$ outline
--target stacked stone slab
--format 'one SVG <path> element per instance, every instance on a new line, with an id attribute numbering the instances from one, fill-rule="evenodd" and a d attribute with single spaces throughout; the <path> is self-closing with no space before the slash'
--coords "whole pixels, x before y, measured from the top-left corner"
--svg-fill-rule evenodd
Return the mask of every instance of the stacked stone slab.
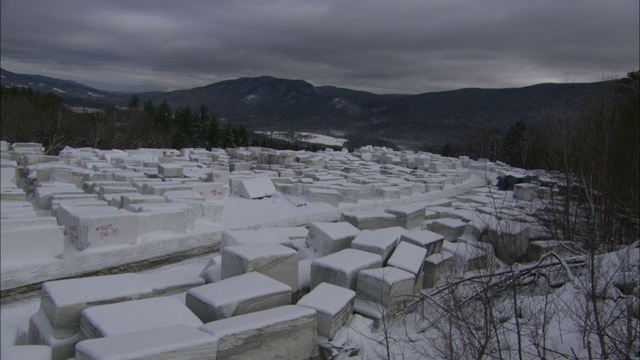
<path id="1" fill-rule="evenodd" d="M 387 228 L 375 230 L 363 230 L 351 243 L 352 248 L 377 254 L 382 257 L 383 265 L 386 265 L 387 261 L 395 249 L 401 236 L 407 233 L 407 231 L 400 227 L 395 226 Z"/>
<path id="2" fill-rule="evenodd" d="M 292 289 L 285 284 L 257 272 L 248 273 L 190 289 L 186 296 L 186 306 L 204 322 L 208 322 L 284 305 L 291 304 L 291 297 Z"/>
<path id="3" fill-rule="evenodd" d="M 350 247 L 353 240 L 360 232 L 360 231 L 352 225 L 346 222 L 340 222 L 336 223 L 311 223 L 309 227 L 309 234 L 304 242 L 322 256 L 331 254 Z"/>
<path id="4" fill-rule="evenodd" d="M 356 294 L 354 291 L 327 283 L 321 283 L 310 292 L 301 298 L 297 303 L 298 306 L 310 308 L 316 311 L 317 321 L 317 331 L 318 335 L 323 336 L 330 340 L 335 336 L 337 331 L 343 327 L 348 321 L 353 311 L 354 301 Z"/>
<path id="5" fill-rule="evenodd" d="M 311 287 L 312 289 L 324 282 L 350 289 L 355 291 L 358 275 L 361 270 L 378 267 L 382 267 L 382 259 L 380 255 L 349 248 L 313 260 L 311 264 Z"/>
<path id="6" fill-rule="evenodd" d="M 258 245 L 244 245 L 226 246 L 221 252 L 221 273 L 222 279 L 225 279 L 255 271 L 268 276 L 289 286 L 295 292 L 298 288 L 298 253 L 291 248 L 278 244 L 260 244 Z"/>
<path id="7" fill-rule="evenodd" d="M 217 340 L 217 357 L 221 359 L 243 358 L 250 359 L 310 359 L 318 357 L 318 349 L 316 341 L 316 313 L 313 309 L 292 305 L 288 305 L 210 322 L 200 327 L 201 330 L 214 336 Z"/>

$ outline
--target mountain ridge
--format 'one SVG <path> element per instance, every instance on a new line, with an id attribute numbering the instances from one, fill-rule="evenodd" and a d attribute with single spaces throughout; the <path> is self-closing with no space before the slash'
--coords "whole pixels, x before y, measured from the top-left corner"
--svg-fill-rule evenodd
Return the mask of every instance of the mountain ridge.
<path id="1" fill-rule="evenodd" d="M 11 79 L 20 80 L 20 87 L 28 83 L 39 85 L 33 90 L 48 89 L 70 102 L 95 105 L 124 106 L 134 93 L 143 102 L 149 100 L 156 104 L 166 100 L 172 108 L 189 105 L 194 111 L 203 103 L 223 121 L 242 123 L 253 130 L 302 131 L 337 131 L 380 138 L 393 141 L 407 141 L 415 143 L 438 143 L 455 142 L 467 133 L 476 129 L 505 130 L 516 121 L 523 119 L 534 126 L 563 112 L 578 114 L 601 93 L 615 87 L 616 80 L 591 83 L 541 83 L 518 88 L 501 88 L 495 89 L 471 88 L 415 94 L 378 94 L 327 85 L 315 86 L 303 80 L 283 79 L 270 76 L 246 77 L 222 81 L 195 88 L 165 92 L 114 93 L 91 88 L 71 81 L 32 75 L 14 74 L 2 68 L 2 86 L 10 86 Z M 52 83 L 40 86 L 43 80 Z"/>

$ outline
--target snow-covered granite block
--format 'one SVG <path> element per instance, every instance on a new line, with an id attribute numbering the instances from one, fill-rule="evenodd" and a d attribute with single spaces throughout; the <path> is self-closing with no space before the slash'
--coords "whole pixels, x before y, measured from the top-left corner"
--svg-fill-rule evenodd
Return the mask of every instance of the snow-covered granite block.
<path id="1" fill-rule="evenodd" d="M 27 342 L 31 345 L 45 345 L 51 347 L 51 360 L 64 360 L 73 358 L 75 350 L 75 346 L 78 341 L 77 327 L 75 333 L 67 337 L 60 339 L 54 337 L 54 330 L 46 316 L 44 311 L 42 308 L 31 316 L 29 322 L 29 327 L 27 335 Z"/>
<path id="2" fill-rule="evenodd" d="M 338 222 L 336 223 L 311 223 L 309 227 L 309 233 L 305 241 L 307 245 L 322 255 L 327 255 L 350 247 L 352 241 L 361 231 L 349 223 L 345 222 Z"/>
<path id="3" fill-rule="evenodd" d="M 423 272 L 424 276 L 423 283 L 423 288 L 429 288 L 434 286 L 439 279 L 448 274 L 455 274 L 453 266 L 454 264 L 453 254 L 446 252 L 442 252 L 429 255 L 425 258 Z"/>
<path id="4" fill-rule="evenodd" d="M 390 186 L 383 186 L 375 189 L 375 195 L 380 198 L 387 200 L 400 199 L 401 195 L 402 195 L 401 191 L 398 187 Z"/>
<path id="5" fill-rule="evenodd" d="M 382 257 L 379 255 L 355 249 L 345 249 L 340 251 L 314 260 L 311 264 L 311 287 L 312 289 L 324 282 L 350 289 L 355 291 L 358 273 L 362 270 L 382 266 Z"/>
<path id="6" fill-rule="evenodd" d="M 163 182 L 159 183 L 153 182 L 147 182 L 143 184 L 143 188 L 142 193 L 152 195 L 162 195 L 168 191 L 173 191 L 190 190 L 192 189 L 191 185 L 180 183 L 173 183 Z"/>
<path id="7" fill-rule="evenodd" d="M 458 219 L 445 218 L 435 219 L 427 229 L 434 232 L 444 236 L 445 240 L 452 242 L 455 242 L 464 232 L 466 225 L 466 223 Z"/>
<path id="8" fill-rule="evenodd" d="M 203 325 L 200 329 L 218 338 L 217 349 L 217 359 L 263 359 L 267 360 L 292 359 L 310 359 L 318 357 L 318 347 L 316 341 L 316 314 L 315 310 L 299 306 L 289 305 L 261 311 L 212 322 Z"/>
<path id="9" fill-rule="evenodd" d="M 395 226 L 398 223 L 395 215 L 381 211 L 369 211 L 365 212 L 345 212 L 341 214 L 340 222 L 348 222 L 360 230 L 371 230 L 382 229 Z"/>
<path id="10" fill-rule="evenodd" d="M 406 229 L 410 229 L 417 228 L 421 227 L 422 222 L 425 218 L 425 209 L 426 205 L 422 204 L 410 204 L 408 205 L 403 205 L 385 209 L 385 211 L 396 216 L 398 225 Z"/>
<path id="11" fill-rule="evenodd" d="M 318 335 L 323 336 L 330 340 L 335 336 L 336 332 L 346 324 L 350 317 L 353 311 L 354 300 L 356 295 L 355 291 L 327 283 L 321 283 L 314 289 L 300 299 L 296 305 L 309 308 L 316 310 L 317 322 L 317 331 Z"/>
<path id="12" fill-rule="evenodd" d="M 292 291 L 297 291 L 298 285 L 298 253 L 292 248 L 277 244 L 261 244 L 257 245 L 238 245 L 225 247 L 221 252 L 221 272 L 222 280 L 254 271 L 261 273 L 281 282 L 291 287 Z"/>
<path id="13" fill-rule="evenodd" d="M 42 285 L 41 306 L 53 330 L 53 337 L 61 339 L 68 338 L 78 332 L 81 311 L 91 306 L 131 300 L 147 297 L 153 293 L 152 289 L 147 285 L 135 274 L 118 274 L 113 275 L 79 278 L 46 282 Z"/>
<path id="14" fill-rule="evenodd" d="M 21 267 L 38 264 L 44 261 L 50 261 L 63 254 L 64 242 L 63 227 L 55 225 L 35 225 L 0 231 L 0 249 L 1 265 L 2 270 L 13 267 Z"/>
<path id="15" fill-rule="evenodd" d="M 228 196 L 228 190 L 222 182 L 209 182 L 205 183 L 197 183 L 191 184 L 193 190 L 202 196 L 206 200 L 222 200 Z"/>
<path id="16" fill-rule="evenodd" d="M 207 181 L 210 182 L 223 183 L 221 184 L 228 185 L 229 183 L 229 175 L 230 175 L 228 170 L 222 170 L 214 169 L 207 173 Z"/>
<path id="17" fill-rule="evenodd" d="M 238 187 L 237 192 L 240 196 L 246 199 L 258 199 L 271 196 L 277 192 L 274 185 L 270 178 L 262 176 L 263 177 L 259 177 L 248 179 L 242 179 Z"/>
<path id="18" fill-rule="evenodd" d="M 352 248 L 377 254 L 381 256 L 383 260 L 383 265 L 385 264 L 395 249 L 401 236 L 408 231 L 398 226 L 388 228 L 375 230 L 362 230 L 351 243 Z"/>
<path id="19" fill-rule="evenodd" d="M 288 247 L 292 247 L 291 239 L 282 233 L 271 231 L 273 229 L 262 229 L 258 230 L 240 230 L 224 231 L 220 245 L 221 250 L 228 246 L 239 245 L 275 244 L 283 245 Z"/>
<path id="20" fill-rule="evenodd" d="M 5 347 L 21 345 L 25 342 L 24 335 L 19 326 L 15 324 L 11 323 L 0 323 L 0 347 Z"/>
<path id="21" fill-rule="evenodd" d="M 200 220 L 205 221 L 216 224 L 222 220 L 224 201 L 201 201 L 181 199 L 169 199 L 169 203 L 180 203 L 185 204 L 192 209 L 192 215 L 194 220 Z"/>
<path id="22" fill-rule="evenodd" d="M 285 284 L 257 272 L 252 272 L 197 287 L 187 290 L 186 304 L 204 323 L 279 306 L 291 304 L 291 288 Z"/>
<path id="23" fill-rule="evenodd" d="M 389 259 L 387 265 L 407 271 L 417 276 L 421 274 L 424 264 L 424 260 L 427 255 L 427 251 L 426 249 L 404 241 L 400 241 L 400 242 Z"/>
<path id="24" fill-rule="evenodd" d="M 183 169 L 182 165 L 170 163 L 161 163 L 163 164 L 158 164 L 158 174 L 166 178 L 171 178 L 182 177 L 183 175 Z"/>
<path id="25" fill-rule="evenodd" d="M 445 240 L 441 251 L 453 254 L 453 261 L 457 270 L 463 272 L 487 268 L 487 256 L 486 251 L 477 247 L 461 242 L 457 243 L 453 243 Z"/>
<path id="26" fill-rule="evenodd" d="M 330 205 L 335 207 L 339 207 L 340 199 L 340 193 L 336 190 L 316 188 L 311 188 L 306 191 L 308 195 L 311 200 L 326 203 Z"/>
<path id="27" fill-rule="evenodd" d="M 70 225 L 67 230 L 71 244 L 79 250 L 84 250 L 90 246 L 94 247 L 105 247 L 115 245 L 130 244 L 128 245 L 136 244 L 138 235 L 138 216 L 132 212 L 121 209 L 117 209 L 110 211 L 99 211 L 87 213 L 79 211 L 75 211 L 71 214 Z"/>
<path id="28" fill-rule="evenodd" d="M 434 232 L 427 230 L 421 230 L 419 231 L 413 231 L 402 234 L 400 241 L 407 242 L 426 249 L 428 254 L 432 254 L 440 252 L 442 247 L 442 244 L 444 240 L 444 236 Z"/>
<path id="29" fill-rule="evenodd" d="M 186 273 L 178 271 L 151 273 L 139 274 L 139 276 L 144 283 L 151 288 L 153 292 L 152 297 L 173 295 L 178 293 L 185 292 L 191 288 L 205 284 L 205 281 L 200 276 L 196 276 L 190 273 Z"/>
<path id="30" fill-rule="evenodd" d="M 82 190 L 78 189 L 75 185 L 71 184 L 63 184 L 55 186 L 47 186 L 45 187 L 41 186 L 35 189 L 35 196 L 36 204 L 39 208 L 46 209 L 50 209 L 51 203 L 51 196 L 54 194 L 85 194 Z"/>
<path id="31" fill-rule="evenodd" d="M 124 334 L 182 324 L 191 326 L 196 328 L 202 325 L 202 321 L 177 299 L 169 297 L 158 297 L 90 307 L 82 311 L 80 320 L 79 333 L 79 341 L 90 339 Z"/>
<path id="32" fill-rule="evenodd" d="M 416 276 L 408 271 L 393 267 L 383 267 L 363 270 L 359 273 L 358 278 L 356 291 L 357 297 L 366 301 L 376 303 L 382 305 L 389 313 L 394 313 L 403 308 L 405 304 L 411 301 L 415 293 L 414 287 Z"/>
<path id="33" fill-rule="evenodd" d="M 131 333 L 81 341 L 76 346 L 76 360 L 134 360 L 151 359 L 162 360 L 185 359 L 216 359 L 217 342 L 215 337 L 189 325 L 181 324 Z"/>
<path id="34" fill-rule="evenodd" d="M 166 202 L 166 198 L 162 196 L 156 195 L 145 195 L 137 193 L 133 193 L 129 194 L 123 195 L 122 194 L 121 199 L 120 207 L 125 208 L 129 205 L 145 203 L 162 203 Z"/>
<path id="35" fill-rule="evenodd" d="M 0 358 L 4 360 L 23 360 L 27 359 L 32 360 L 50 360 L 52 357 L 52 351 L 51 347 L 44 345 L 25 345 L 19 346 L 0 347 Z"/>

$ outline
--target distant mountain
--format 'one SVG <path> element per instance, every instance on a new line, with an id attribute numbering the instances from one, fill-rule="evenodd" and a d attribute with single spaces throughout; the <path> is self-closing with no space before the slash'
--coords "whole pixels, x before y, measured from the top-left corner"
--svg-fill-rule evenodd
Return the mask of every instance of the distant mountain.
<path id="1" fill-rule="evenodd" d="M 504 131 L 520 118 L 533 125 L 545 119 L 568 113 L 575 114 L 583 112 L 591 101 L 601 93 L 615 86 L 616 81 L 575 84 L 542 84 L 519 88 L 495 89 L 466 89 L 410 95 L 381 95 L 330 86 L 314 86 L 302 80 L 292 80 L 263 76 L 224 81 L 197 88 L 167 92 L 146 92 L 137 94 L 142 102 L 150 100 L 157 104 L 165 100 L 173 107 L 189 105 L 195 111 L 202 104 L 225 121 L 243 123 L 252 130 L 297 131 L 318 131 L 333 130 L 368 138 L 378 138 L 398 143 L 437 144 L 456 142 L 467 133 L 482 128 L 494 131 Z M 30 86 L 35 90 L 56 93 L 70 103 L 125 105 L 132 95 L 98 90 L 73 82 L 34 75 L 18 75 L 2 69 L 2 85 Z"/>
<path id="2" fill-rule="evenodd" d="M 17 74 L 0 68 L 0 82 L 3 87 L 9 87 L 13 86 L 26 88 L 30 87 L 35 91 L 43 93 L 53 93 L 65 99 L 69 103 L 73 105 L 93 106 L 116 105 L 125 101 L 124 99 L 131 96 L 127 95 L 109 92 L 92 88 L 76 82 L 68 80 L 63 80 L 39 75 Z"/>

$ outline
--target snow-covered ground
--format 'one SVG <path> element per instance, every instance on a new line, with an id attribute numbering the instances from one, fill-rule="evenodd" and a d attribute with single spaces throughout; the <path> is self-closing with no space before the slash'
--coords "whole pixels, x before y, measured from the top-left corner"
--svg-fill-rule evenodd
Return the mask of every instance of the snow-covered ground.
<path id="1" fill-rule="evenodd" d="M 466 231 L 449 241 L 436 237 L 425 262 L 437 266 L 447 261 L 452 265 L 441 269 L 435 286 L 418 290 L 399 312 L 374 321 L 368 315 L 386 312 L 381 305 L 356 298 L 355 312 L 330 340 L 320 337 L 316 340 L 325 350 L 343 358 L 353 354 L 362 359 L 389 358 L 419 359 L 430 358 L 516 358 L 520 352 L 524 358 L 588 358 L 590 352 L 600 354 L 599 340 L 588 319 L 579 309 L 589 310 L 587 292 L 592 284 L 584 273 L 589 260 L 579 253 L 560 261 L 550 256 L 540 263 L 554 269 L 553 273 L 538 270 L 533 264 L 508 266 L 495 257 L 492 245 L 477 240 L 478 234 L 496 225 L 487 213 L 498 209 L 513 222 L 527 221 L 535 201 L 516 200 L 513 192 L 494 191 L 497 172 L 519 175 L 520 171 L 497 164 L 478 163 L 465 158 L 450 159 L 428 154 L 412 154 L 369 148 L 357 157 L 344 153 L 281 153 L 283 159 L 296 156 L 296 166 L 265 170 L 254 164 L 252 170 L 228 173 L 231 193 L 216 201 L 224 209 L 218 221 L 196 219 L 192 228 L 182 234 L 155 232 L 142 234 L 134 245 L 124 244 L 76 250 L 65 236 L 65 252 L 57 259 L 44 248 L 31 250 L 41 262 L 14 268 L 11 281 L 28 283 L 29 279 L 51 280 L 168 256 L 180 251 L 194 250 L 188 258 L 156 268 L 133 267 L 131 271 L 145 283 L 161 287 L 178 282 L 200 281 L 205 268 L 209 279 L 221 281 L 220 254 L 213 250 L 227 231 L 297 227 L 314 223 L 338 222 L 344 212 L 374 214 L 393 208 L 412 216 L 412 208 L 399 205 L 424 204 L 417 227 L 408 232 L 438 231 L 451 235 L 434 224 L 434 218 L 451 218 L 453 226 L 463 220 Z M 636 246 L 597 258 L 599 275 L 603 280 L 603 299 L 597 303 L 611 335 L 630 336 L 628 357 L 638 356 L 638 305 L 638 286 L 629 296 L 611 284 L 638 284 L 639 250 Z M 41 307 L 40 290 L 11 296 L 3 296 L 0 311 L 2 325 L 15 324 L 24 332 L 29 328 L 29 320 Z M 243 198 L 232 190 L 245 178 L 253 176 L 270 176 L 279 191 L 260 199 Z M 311 264 L 320 254 L 301 238 L 287 243 L 299 252 L 299 288 L 309 290 Z M 313 186 L 323 188 L 339 202 L 312 200 L 304 190 Z M 204 213 L 192 199 L 199 194 L 180 191 L 163 195 L 169 200 L 191 204 Z M 204 173 L 215 167 L 200 167 L 175 159 L 185 174 Z M 356 184 L 365 186 L 355 200 L 337 191 Z M 241 149 L 228 155 L 241 163 L 257 155 Z M 116 159 L 123 156 L 134 163 L 135 157 L 114 152 L 107 154 L 111 164 L 127 163 Z M 396 257 L 406 257 L 407 262 L 427 252 L 423 250 L 408 254 L 397 253 Z M 35 207 L 37 212 L 28 216 L 48 217 L 52 211 Z M 509 282 L 520 281 L 522 286 L 513 298 Z M 186 290 L 169 296 L 187 304 Z M 2 187 L 6 196 L 20 196 L 16 188 Z M 519 234 L 522 227 L 511 224 L 507 230 Z M 192 184 L 199 181 L 185 176 L 178 178 Z M 3 172 L 3 187 L 6 179 L 17 174 Z M 199 151 L 193 155 L 213 157 L 211 153 Z M 13 207 L 14 219 L 23 209 Z M 376 193 L 363 191 L 369 183 Z M 7 280 L 7 266 L 3 266 L 3 279 Z M 112 320 L 126 322 L 115 313 Z M 85 154 L 105 154 L 88 149 Z M 35 198 L 27 196 L 27 202 L 37 203 Z M 430 190 L 423 185 L 437 185 Z M 315 242 L 329 241 L 319 237 Z M 176 170 L 166 165 L 165 171 Z M 534 223 L 526 223 L 533 231 Z M 297 173 L 289 178 L 294 167 Z"/>

